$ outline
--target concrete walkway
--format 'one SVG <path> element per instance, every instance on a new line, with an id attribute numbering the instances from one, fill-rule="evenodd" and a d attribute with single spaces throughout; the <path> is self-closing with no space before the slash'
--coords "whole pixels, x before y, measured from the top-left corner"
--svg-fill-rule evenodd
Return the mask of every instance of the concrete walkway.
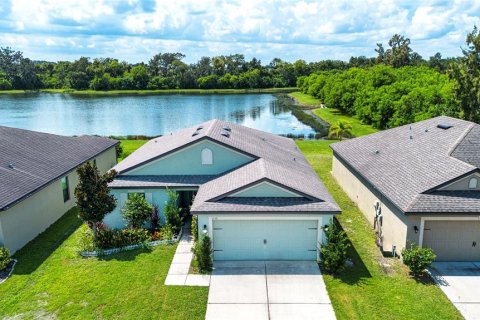
<path id="1" fill-rule="evenodd" d="M 307 320 L 312 319 L 335 319 L 334 311 L 318 266 L 315 262 L 309 261 L 230 261 L 226 262 L 215 262 L 210 284 L 206 320 L 243 319 L 270 320 L 295 319 Z"/>
<path id="2" fill-rule="evenodd" d="M 449 299 L 457 308 L 466 320 L 480 320 L 480 262 L 435 262 L 430 269 L 430 272 L 439 286 Z"/>
<path id="3" fill-rule="evenodd" d="M 165 281 L 165 285 L 207 286 L 209 286 L 210 280 L 210 275 L 188 274 L 193 256 L 192 249 L 194 243 L 191 234 L 190 223 L 184 224 L 182 235 L 178 245 Z"/>

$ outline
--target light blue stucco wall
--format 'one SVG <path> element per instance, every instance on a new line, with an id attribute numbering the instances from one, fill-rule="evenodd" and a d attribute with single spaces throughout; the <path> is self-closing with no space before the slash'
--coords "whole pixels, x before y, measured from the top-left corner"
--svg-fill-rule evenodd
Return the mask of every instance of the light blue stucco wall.
<path id="1" fill-rule="evenodd" d="M 299 195 L 267 182 L 262 182 L 258 184 L 246 189 L 239 192 L 231 195 L 231 197 L 302 197 Z"/>
<path id="2" fill-rule="evenodd" d="M 125 173 L 125 175 L 203 175 L 218 174 L 240 166 L 251 161 L 251 157 L 227 148 L 207 140 L 205 140 L 172 154 Z M 213 165 L 202 165 L 201 152 L 204 148 L 208 148 L 212 150 L 213 154 Z"/>
<path id="3" fill-rule="evenodd" d="M 127 198 L 128 193 L 132 193 L 136 192 L 141 193 L 145 193 L 147 201 L 154 205 L 158 205 L 159 211 L 160 224 L 165 224 L 165 218 L 163 214 L 163 208 L 165 204 L 168 200 L 168 195 L 165 189 L 112 189 L 111 193 L 117 200 L 117 207 L 109 214 L 104 218 L 104 223 L 108 225 L 109 227 L 118 229 L 125 228 L 125 222 L 123 219 L 121 211 Z"/>

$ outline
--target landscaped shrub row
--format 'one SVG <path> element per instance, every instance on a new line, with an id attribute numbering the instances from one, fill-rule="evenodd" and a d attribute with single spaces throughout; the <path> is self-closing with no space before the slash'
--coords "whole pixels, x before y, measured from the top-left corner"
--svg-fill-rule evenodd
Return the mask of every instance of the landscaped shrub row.
<path id="1" fill-rule="evenodd" d="M 0 246 L 0 271 L 6 268 L 8 265 L 10 261 L 10 253 L 8 249 L 4 247 Z"/>

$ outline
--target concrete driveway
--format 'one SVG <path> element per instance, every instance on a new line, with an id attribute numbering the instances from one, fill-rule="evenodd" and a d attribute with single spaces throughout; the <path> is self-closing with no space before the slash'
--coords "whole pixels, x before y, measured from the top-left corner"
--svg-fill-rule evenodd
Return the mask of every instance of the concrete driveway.
<path id="1" fill-rule="evenodd" d="M 480 262 L 435 262 L 430 269 L 432 275 L 442 290 L 467 320 L 480 320 Z"/>
<path id="2" fill-rule="evenodd" d="M 250 319 L 261 320 L 300 319 L 304 320 L 311 319 L 336 319 L 322 276 L 316 263 L 311 261 L 229 261 L 227 262 L 215 262 L 210 284 L 206 320 L 221 320 Z"/>

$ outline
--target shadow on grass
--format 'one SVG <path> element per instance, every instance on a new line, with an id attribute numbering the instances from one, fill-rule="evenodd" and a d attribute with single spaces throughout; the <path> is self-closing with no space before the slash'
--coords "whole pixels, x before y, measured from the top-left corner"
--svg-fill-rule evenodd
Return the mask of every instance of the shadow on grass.
<path id="1" fill-rule="evenodd" d="M 150 253 L 152 252 L 152 248 L 148 247 L 143 247 L 145 248 L 133 249 L 135 250 L 124 251 L 110 255 L 98 256 L 98 260 L 106 261 L 110 261 L 114 260 L 119 261 L 131 261 L 135 260 L 138 255 L 145 253 Z"/>
<path id="2" fill-rule="evenodd" d="M 352 285 L 362 284 L 365 279 L 372 278 L 372 276 L 358 253 L 349 238 L 348 240 L 349 247 L 347 250 L 347 258 L 353 262 L 353 266 L 346 266 L 342 272 L 333 275 L 334 279 L 338 279 L 347 284 Z M 338 227 L 343 231 L 343 229 L 340 223 L 336 222 Z"/>
<path id="3" fill-rule="evenodd" d="M 35 271 L 60 245 L 81 226 L 82 222 L 78 217 L 78 212 L 76 208 L 72 208 L 63 215 L 63 216 L 34 239 L 28 243 L 14 255 L 14 258 L 18 260 L 18 262 L 14 271 L 14 274 L 29 274 Z"/>

